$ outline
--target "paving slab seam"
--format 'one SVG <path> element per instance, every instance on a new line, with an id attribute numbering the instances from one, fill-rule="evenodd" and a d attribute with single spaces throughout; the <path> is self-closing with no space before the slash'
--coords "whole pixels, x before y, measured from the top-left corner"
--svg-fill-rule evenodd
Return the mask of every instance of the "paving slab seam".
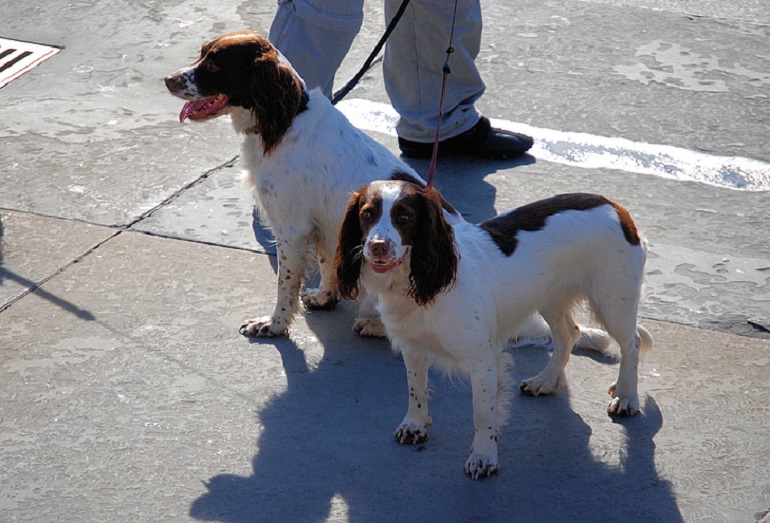
<path id="1" fill-rule="evenodd" d="M 50 215 L 43 213 L 0 207 L 0 211 L 5 211 L 66 221 L 107 228 L 116 229 L 113 234 L 89 248 L 84 252 L 69 261 L 48 275 L 36 281 L 30 281 L 27 289 L 4 304 L 0 304 L 0 315 L 25 297 L 37 291 L 44 285 L 74 265 L 82 261 L 104 245 L 127 231 L 176 240 L 189 241 L 171 236 L 165 236 L 131 229 L 148 218 L 154 213 L 168 205 L 187 191 L 206 180 L 211 174 L 223 168 L 232 167 L 238 159 L 238 154 L 229 160 L 205 172 L 173 193 L 162 201 L 127 224 L 123 225 L 107 225 L 91 222 L 87 220 Z M 214 246 L 224 247 L 228 246 L 205 242 L 194 241 L 191 243 L 201 243 Z M 239 250 L 249 250 L 235 247 L 228 247 Z M 264 254 L 268 253 L 256 251 L 250 251 Z"/>
<path id="2" fill-rule="evenodd" d="M 220 169 L 233 167 L 239 158 L 239 154 L 225 162 L 208 170 L 195 179 L 174 192 L 159 203 L 126 224 L 105 224 L 79 218 L 71 217 L 67 217 L 35 211 L 0 206 L 0 211 L 4 211 L 46 218 L 79 223 L 87 225 L 117 229 L 122 230 L 130 230 L 137 225 L 151 216 L 159 210 L 167 206 L 182 195 L 188 190 L 196 186 L 204 181 L 212 174 Z"/>
<path id="3" fill-rule="evenodd" d="M 57 269 L 47 276 L 35 282 L 31 282 L 31 286 L 17 296 L 13 298 L 5 304 L 0 305 L 0 315 L 16 303 L 37 290 L 48 282 L 74 265 L 80 262 L 104 245 L 124 232 L 124 230 L 116 230 L 112 235 L 91 247 L 84 252 Z"/>
<path id="4" fill-rule="evenodd" d="M 16 213 L 17 214 L 30 216 L 75 223 L 98 227 L 110 228 L 115 229 L 127 227 L 122 225 L 112 225 L 99 223 L 79 218 L 62 216 L 40 212 L 38 211 L 24 210 L 0 206 L 0 212 Z"/>
<path id="5" fill-rule="evenodd" d="M 165 207 L 188 191 L 204 181 L 212 174 L 223 168 L 230 168 L 234 166 L 238 160 L 240 155 L 236 155 L 229 160 L 221 164 L 206 171 L 197 178 L 181 187 L 158 204 L 142 214 L 134 220 L 126 225 L 124 229 L 129 230 L 151 216 L 159 210 Z"/>
<path id="6" fill-rule="evenodd" d="M 666 3 L 651 1 L 649 5 L 643 5 L 633 2 L 612 2 L 604 0 L 597 2 L 597 0 L 579 0 L 587 4 L 597 4 L 602 3 L 636 9 L 653 13 L 664 13 L 672 15 L 678 15 L 686 19 L 694 21 L 702 20 L 720 22 L 739 22 L 761 27 L 769 25 L 764 22 L 748 16 L 741 16 L 734 13 L 728 14 L 727 13 L 715 14 L 707 13 L 707 7 L 700 7 L 704 11 L 699 11 L 695 8 L 691 6 L 677 8 L 677 3 Z M 684 2 L 680 2 L 679 5 L 684 5 Z"/>
<path id="7" fill-rule="evenodd" d="M 752 328 L 755 332 L 750 333 L 740 332 L 733 332 L 717 326 L 712 327 L 701 325 L 694 323 L 688 323 L 650 314 L 638 314 L 639 321 L 646 320 L 658 322 L 673 325 L 691 328 L 706 332 L 715 332 L 727 335 L 735 336 L 743 338 L 763 340 L 770 340 L 770 332 L 761 324 L 751 319 L 746 319 L 745 324 Z"/>
<path id="8" fill-rule="evenodd" d="M 237 251 L 271 256 L 275 257 L 275 254 L 262 249 L 254 248 L 250 248 L 234 245 L 229 245 L 212 241 L 208 241 L 188 238 L 182 238 L 173 235 L 133 229 L 126 229 L 126 230 L 134 233 L 141 234 L 151 237 L 185 242 L 193 244 L 224 248 Z"/>

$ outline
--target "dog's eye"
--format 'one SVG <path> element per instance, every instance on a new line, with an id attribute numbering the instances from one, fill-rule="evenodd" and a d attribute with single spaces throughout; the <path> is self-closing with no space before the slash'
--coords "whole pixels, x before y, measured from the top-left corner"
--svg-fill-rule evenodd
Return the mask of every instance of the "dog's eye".
<path id="1" fill-rule="evenodd" d="M 414 218 L 412 215 L 403 213 L 405 214 L 400 214 L 396 217 L 397 223 L 401 225 L 405 225 L 412 222 Z"/>
<path id="2" fill-rule="evenodd" d="M 362 222 L 367 223 L 371 222 L 373 217 L 371 212 L 369 211 L 364 211 L 360 213 L 360 218 Z"/>
<path id="3" fill-rule="evenodd" d="M 215 64 L 213 60 L 209 59 L 210 60 L 205 60 L 203 64 L 206 70 L 215 73 L 219 71 L 219 67 Z"/>

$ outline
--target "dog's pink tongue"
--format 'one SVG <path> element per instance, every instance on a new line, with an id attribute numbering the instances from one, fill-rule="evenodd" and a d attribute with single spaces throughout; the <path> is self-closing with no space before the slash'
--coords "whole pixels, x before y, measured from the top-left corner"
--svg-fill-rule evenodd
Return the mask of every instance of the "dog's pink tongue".
<path id="1" fill-rule="evenodd" d="M 179 118 L 180 123 L 182 123 L 188 118 L 190 114 L 198 111 L 206 102 L 206 100 L 199 100 L 195 101 L 189 101 L 185 103 L 180 113 Z"/>
<path id="2" fill-rule="evenodd" d="M 180 122 L 184 122 L 188 118 L 192 120 L 202 120 L 216 116 L 229 104 L 229 99 L 225 94 L 220 94 L 205 99 L 186 102 L 179 116 Z"/>

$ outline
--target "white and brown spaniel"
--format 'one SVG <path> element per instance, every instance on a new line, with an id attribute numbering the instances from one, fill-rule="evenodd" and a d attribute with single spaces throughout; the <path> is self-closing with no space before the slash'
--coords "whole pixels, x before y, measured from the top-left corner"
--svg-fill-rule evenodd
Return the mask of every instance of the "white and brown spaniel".
<path id="1" fill-rule="evenodd" d="M 351 191 L 371 181 L 390 178 L 395 172 L 414 172 L 381 145 L 356 128 L 317 90 L 308 92 L 301 78 L 282 55 L 267 39 L 252 31 L 239 31 L 220 36 L 202 47 L 199 58 L 191 65 L 166 77 L 165 84 L 171 93 L 188 101 L 180 113 L 180 120 L 202 121 L 229 114 L 236 132 L 243 135 L 242 157 L 254 188 L 263 223 L 271 228 L 276 240 L 278 260 L 278 289 L 276 307 L 270 316 L 245 321 L 240 329 L 242 333 L 255 336 L 273 336 L 285 334 L 298 310 L 301 285 L 315 257 L 320 267 L 319 289 L 306 289 L 301 295 L 306 307 L 317 309 L 333 309 L 339 298 L 333 280 L 333 265 L 338 233 Z M 366 319 L 375 314 L 362 299 L 361 316 L 354 327 L 361 335 L 383 336 L 380 321 Z"/>
<path id="2" fill-rule="evenodd" d="M 610 386 L 609 414 L 632 416 L 638 412 L 637 371 L 640 355 L 652 347 L 652 336 L 636 322 L 647 248 L 627 210 L 601 196 L 589 194 L 565 194 L 524 206 L 477 225 L 464 222 L 442 199 L 437 191 L 404 180 L 371 183 L 353 194 L 342 226 L 335 262 L 341 296 L 354 298 L 362 289 L 378 297 L 382 322 L 395 350 L 404 354 L 409 391 L 409 408 L 395 435 L 401 444 L 425 441 L 429 425 L 427 379 L 429 367 L 434 364 L 450 373 L 469 376 L 472 389 L 475 434 L 465 470 L 474 479 L 497 471 L 497 440 L 510 400 L 512 357 L 503 350 L 539 312 L 553 332 L 554 352 L 543 372 L 520 383 L 522 392 L 536 396 L 553 392 L 565 385 L 565 364 L 582 331 L 572 318 L 572 309 L 580 300 L 588 301 L 596 317 L 619 344 L 622 358 L 617 381 Z"/>

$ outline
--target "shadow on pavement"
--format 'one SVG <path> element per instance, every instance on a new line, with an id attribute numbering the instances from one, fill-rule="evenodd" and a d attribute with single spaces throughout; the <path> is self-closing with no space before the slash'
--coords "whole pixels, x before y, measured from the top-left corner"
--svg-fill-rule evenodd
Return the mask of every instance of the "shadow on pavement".
<path id="1" fill-rule="evenodd" d="M 289 338 L 256 343 L 273 346 L 281 355 L 288 382 L 287 389 L 256 415 L 261 429 L 251 475 L 219 474 L 205 481 L 208 492 L 191 503 L 190 515 L 196 519 L 228 522 L 349 520 L 354 522 L 429 521 L 682 521 L 671 487 L 656 471 L 654 439 L 664 420 L 653 398 L 647 396 L 641 416 L 619 421 L 624 441 L 621 448 L 606 449 L 608 454 L 620 455 L 620 463 L 607 464 L 589 443 L 593 430 L 570 406 L 568 389 L 548 398 L 514 397 L 512 417 L 502 436 L 500 451 L 501 471 L 497 476 L 476 482 L 467 478 L 462 469 L 473 433 L 470 387 L 439 375 L 432 376 L 432 412 L 434 424 L 429 442 L 415 447 L 400 447 L 391 435 L 406 410 L 407 396 L 403 364 L 384 341 L 362 340 L 351 333 L 340 335 L 339 321 L 350 322 L 353 304 L 343 303 L 337 312 L 309 314 L 306 319 L 326 350 L 317 368 L 310 368 L 303 351 Z M 526 347 L 514 350 L 517 381 L 543 368 L 548 352 Z"/>
<path id="2" fill-rule="evenodd" d="M 487 161 L 469 157 L 450 157 L 439 160 L 436 168 L 435 181 L 436 186 L 447 200 L 460 211 L 466 220 L 472 223 L 479 223 L 509 209 L 495 209 L 497 189 L 485 180 L 486 176 L 502 171 L 508 171 L 517 167 L 534 164 L 536 160 L 533 156 L 526 154 L 518 158 L 509 160 Z M 402 157 L 402 159 L 418 172 L 423 178 L 427 178 L 427 174 L 429 167 L 429 161 Z"/>
<path id="3" fill-rule="evenodd" d="M 343 301 L 335 312 L 308 313 L 305 320 L 325 352 L 319 364 L 313 368 L 300 347 L 289 338 L 252 341 L 279 351 L 288 382 L 287 389 L 256 415 L 261 430 L 251 476 L 221 473 L 205 481 L 208 492 L 191 503 L 190 515 L 199 520 L 228 522 L 349 520 L 354 522 L 429 521 L 683 521 L 669 484 L 656 473 L 654 439 L 664 420 L 653 398 L 647 397 L 641 415 L 617 422 L 623 430 L 623 448 L 607 449 L 608 454 L 621 456 L 619 463 L 605 463 L 588 444 L 593 431 L 570 406 L 569 388 L 551 397 L 533 398 L 515 394 L 510 422 L 504 430 L 500 448 L 501 472 L 495 477 L 474 483 L 464 475 L 463 466 L 473 434 L 470 388 L 441 375 L 432 376 L 432 413 L 435 424 L 428 443 L 413 447 L 398 446 L 392 435 L 408 405 L 403 361 L 391 353 L 387 342 L 361 339 L 339 325 L 351 325 L 355 305 Z M 535 162 L 531 155 L 508 162 L 485 162 L 459 158 L 439 162 L 436 184 L 469 221 L 478 222 L 498 214 L 494 207 L 496 188 L 483 179 L 496 171 Z M 549 352 L 524 348 L 513 349 L 517 380 L 536 374 L 544 367 Z M 271 234 L 262 228 L 255 213 L 253 223 L 256 240 L 267 249 L 273 246 Z M 617 357 L 577 352 L 577 357 L 590 357 L 596 364 L 617 365 Z M 424 178 L 429 162 L 409 160 Z"/>
<path id="4" fill-rule="evenodd" d="M 33 281 L 4 267 L 3 262 L 3 241 L 4 227 L 2 221 L 2 217 L 0 217 L 0 285 L 3 285 L 5 281 L 13 281 L 35 293 L 38 296 L 46 300 L 81 319 L 88 321 L 92 321 L 96 319 L 91 312 L 83 309 L 72 303 L 41 288 L 38 282 Z M 0 312 L 4 309 L 6 304 L 0 303 Z M 12 299 L 9 304 L 14 303 Z"/>

